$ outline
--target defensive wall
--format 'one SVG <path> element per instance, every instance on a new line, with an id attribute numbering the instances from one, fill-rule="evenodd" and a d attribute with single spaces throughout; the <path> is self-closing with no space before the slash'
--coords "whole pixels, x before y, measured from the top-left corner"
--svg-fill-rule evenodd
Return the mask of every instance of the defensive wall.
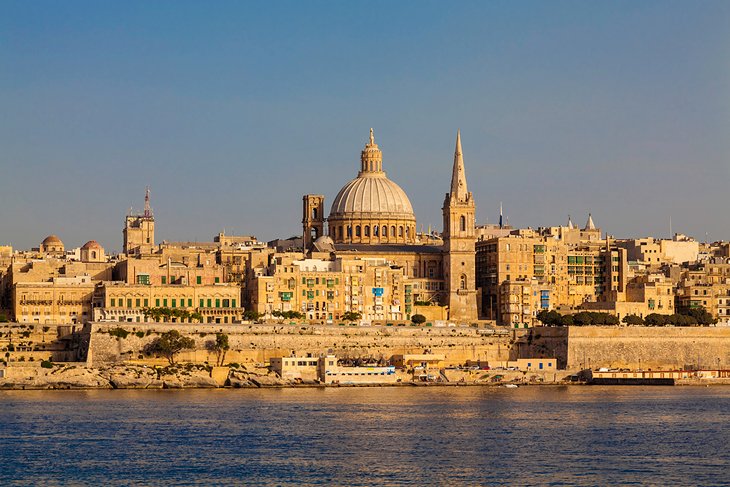
<path id="1" fill-rule="evenodd" d="M 446 364 L 464 364 L 467 360 L 498 361 L 510 360 L 515 339 L 528 330 L 514 330 L 505 336 L 485 335 L 476 328 L 466 327 L 402 327 L 294 325 L 252 324 L 221 325 L 217 324 L 93 323 L 85 331 L 90 334 L 87 362 L 94 366 L 122 361 L 144 363 L 150 361 L 144 354 L 145 347 L 166 331 L 175 330 L 195 340 L 196 349 L 179 353 L 178 360 L 200 363 L 215 363 L 215 353 L 209 351 L 210 343 L 215 341 L 217 332 L 228 335 L 230 349 L 226 353 L 226 363 L 266 363 L 272 356 L 308 355 L 317 356 L 322 353 L 331 352 L 342 358 L 372 357 L 389 359 L 392 355 L 429 352 L 444 355 Z M 118 327 L 129 333 L 124 337 L 118 336 Z"/>
<path id="2" fill-rule="evenodd" d="M 556 356 L 560 368 L 578 369 L 603 367 L 641 369 L 696 368 L 699 362 L 700 368 L 715 369 L 730 369 L 730 327 L 640 327 L 587 326 L 583 327 L 535 327 L 515 344 L 518 356 Z"/>

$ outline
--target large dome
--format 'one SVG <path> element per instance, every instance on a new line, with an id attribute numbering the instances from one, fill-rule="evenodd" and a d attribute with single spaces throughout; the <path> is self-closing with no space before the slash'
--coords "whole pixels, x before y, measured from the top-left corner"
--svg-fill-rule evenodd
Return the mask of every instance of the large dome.
<path id="1" fill-rule="evenodd" d="M 397 184 L 386 177 L 384 172 L 380 174 L 362 174 L 349 182 L 343 187 L 335 198 L 332 206 L 330 215 L 351 215 L 364 213 L 369 214 L 376 213 L 387 216 L 414 218 L 412 206 L 406 194 Z"/>
<path id="2" fill-rule="evenodd" d="M 382 169 L 382 153 L 375 142 L 371 128 L 370 139 L 361 155 L 361 169 L 356 178 L 348 182 L 339 192 L 333 202 L 328 220 L 329 232 L 335 243 L 413 243 L 415 239 L 415 227 L 416 221 L 412 206 L 405 192 L 394 182 L 388 179 L 386 174 Z"/>

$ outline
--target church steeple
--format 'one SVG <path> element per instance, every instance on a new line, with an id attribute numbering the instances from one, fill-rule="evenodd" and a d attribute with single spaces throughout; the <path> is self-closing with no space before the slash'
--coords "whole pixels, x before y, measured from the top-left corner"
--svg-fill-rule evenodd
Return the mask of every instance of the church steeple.
<path id="1" fill-rule="evenodd" d="M 442 235 L 444 240 L 444 275 L 447 286 L 447 301 L 449 308 L 449 319 L 470 323 L 477 319 L 477 311 L 475 277 L 475 206 L 472 194 L 468 191 L 461 144 L 460 131 L 457 131 L 456 145 L 453 164 L 450 192 L 446 194 L 443 208 L 444 230 Z"/>
<path id="2" fill-rule="evenodd" d="M 450 196 L 457 201 L 464 202 L 468 199 L 468 192 L 463 158 L 460 134 L 460 130 L 457 130 L 457 134 L 452 175 Z"/>

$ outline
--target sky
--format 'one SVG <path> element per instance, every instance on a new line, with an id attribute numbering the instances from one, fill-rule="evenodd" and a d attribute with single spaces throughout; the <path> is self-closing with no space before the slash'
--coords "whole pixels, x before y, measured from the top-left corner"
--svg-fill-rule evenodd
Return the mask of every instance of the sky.
<path id="1" fill-rule="evenodd" d="M 598 227 L 617 237 L 667 237 L 672 230 L 710 241 L 730 238 L 730 2 L 617 1 L 613 2 L 554 1 L 244 2 L 139 2 L 15 1 L 0 1 L 0 242 L 21 249 L 37 246 L 46 235 L 57 234 L 70 249 L 94 238 L 109 251 L 121 249 L 123 220 L 130 207 L 141 212 L 145 187 L 150 185 L 158 241 L 209 240 L 218 233 L 255 235 L 262 241 L 301 234 L 301 195 L 324 193 L 328 207 L 341 187 L 358 173 L 360 154 L 372 126 L 384 157 L 384 169 L 409 195 L 420 227 L 441 230 L 441 204 L 449 187 L 456 131 L 460 128 L 469 188 L 475 196 L 478 223 L 497 223 L 500 201 L 511 226 L 534 227 L 566 224 L 568 216 L 583 226 L 590 211 Z"/>

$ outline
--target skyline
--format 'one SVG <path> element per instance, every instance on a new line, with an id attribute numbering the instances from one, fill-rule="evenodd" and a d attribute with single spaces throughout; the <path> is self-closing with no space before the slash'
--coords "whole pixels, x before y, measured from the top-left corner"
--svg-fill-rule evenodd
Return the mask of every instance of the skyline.
<path id="1" fill-rule="evenodd" d="M 413 203 L 418 225 L 440 231 L 442 195 L 448 191 L 456 130 L 461 128 L 467 179 L 476 201 L 477 223 L 497 223 L 500 201 L 511 224 L 521 227 L 565 225 L 569 214 L 582 227 L 590 211 L 598 227 L 617 237 L 668 237 L 670 216 L 675 231 L 703 240 L 730 240 L 730 221 L 726 218 L 730 116 L 730 74 L 728 70 L 730 5 L 711 1 L 696 9 L 678 1 L 586 5 L 574 2 L 510 4 L 375 3 L 373 7 L 323 3 L 269 5 L 221 3 L 216 11 L 193 3 L 102 5 L 78 2 L 71 9 L 50 3 L 5 3 L 0 21 L 0 105 L 6 115 L 0 122 L 3 210 L 0 214 L 2 241 L 21 249 L 37 246 L 47 234 L 56 234 L 71 248 L 94 238 L 109 250 L 120 250 L 123 219 L 131 205 L 141 211 L 145 186 L 151 186 L 159 240 L 209 240 L 220 231 L 255 235 L 263 241 L 301 233 L 300 197 L 306 193 L 324 194 L 327 210 L 340 187 L 357 174 L 359 154 L 373 126 L 388 176 L 403 188 Z"/>

